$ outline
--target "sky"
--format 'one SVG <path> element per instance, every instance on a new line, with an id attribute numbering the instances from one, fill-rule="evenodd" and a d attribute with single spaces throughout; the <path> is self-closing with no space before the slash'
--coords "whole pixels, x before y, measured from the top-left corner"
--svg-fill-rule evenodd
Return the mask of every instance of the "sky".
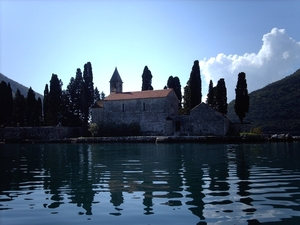
<path id="1" fill-rule="evenodd" d="M 228 102 L 235 98 L 235 89 L 239 72 L 245 72 L 249 93 L 293 73 L 300 68 L 300 36 L 299 21 L 300 1 L 296 0 L 186 0 L 126 0 L 28 0 L 1 0 L 0 5 L 0 73 L 42 94 L 53 73 L 63 81 L 63 90 L 67 87 L 71 77 L 75 77 L 77 68 L 83 69 L 85 63 L 91 62 L 93 71 L 94 86 L 107 95 L 109 94 L 109 81 L 116 66 L 123 81 L 123 91 L 141 91 L 143 69 L 147 65 L 153 76 L 152 85 L 155 90 L 163 89 L 170 75 L 179 77 L 182 88 L 187 84 L 194 60 L 199 60 L 202 84 L 202 102 L 206 100 L 208 86 L 211 79 L 216 86 L 218 79 L 225 78 Z"/>

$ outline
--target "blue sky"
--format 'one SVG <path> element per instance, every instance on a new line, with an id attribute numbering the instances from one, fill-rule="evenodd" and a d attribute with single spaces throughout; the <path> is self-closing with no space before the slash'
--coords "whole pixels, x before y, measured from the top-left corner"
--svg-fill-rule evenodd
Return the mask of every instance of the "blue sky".
<path id="1" fill-rule="evenodd" d="M 0 5 L 0 73 L 29 87 L 42 94 L 46 83 L 49 83 L 52 73 L 56 73 L 63 82 L 63 90 L 68 84 L 71 77 L 75 76 L 77 67 L 83 69 L 84 64 L 89 61 L 93 64 L 94 85 L 109 95 L 109 81 L 116 66 L 122 78 L 124 91 L 141 91 L 143 69 L 147 65 L 153 74 L 152 85 L 155 89 L 162 89 L 166 84 L 169 76 L 178 76 L 183 88 L 188 80 L 194 60 L 200 60 L 202 87 L 202 102 L 206 100 L 208 83 L 211 78 L 215 85 L 220 78 L 225 78 L 228 100 L 234 99 L 238 72 L 245 72 L 249 91 L 253 91 L 290 74 L 300 67 L 300 38 L 299 21 L 300 1 L 295 0 L 279 1 L 259 0 L 249 1 L 223 1 L 193 0 L 140 1 L 64 0 L 49 1 L 45 0 L 19 0 L 13 1 L 1 0 Z"/>

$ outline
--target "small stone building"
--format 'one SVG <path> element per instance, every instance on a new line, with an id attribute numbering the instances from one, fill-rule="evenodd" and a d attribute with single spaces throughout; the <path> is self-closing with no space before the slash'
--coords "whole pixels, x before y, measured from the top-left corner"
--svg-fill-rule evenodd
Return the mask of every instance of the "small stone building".
<path id="1" fill-rule="evenodd" d="M 129 124 L 135 122 L 139 123 L 143 134 L 148 135 L 181 135 L 215 135 L 219 136 L 226 135 L 229 129 L 229 120 L 221 114 L 205 104 L 201 103 L 191 110 L 190 115 L 178 115 L 178 99 L 173 89 L 153 90 L 130 92 L 123 92 L 122 87 L 123 82 L 118 72 L 117 67 L 115 70 L 110 81 L 110 95 L 103 100 L 96 103 L 92 110 L 92 123 L 107 123 L 112 122 Z"/>
<path id="2" fill-rule="evenodd" d="M 206 104 L 204 103 L 200 103 L 190 111 L 190 115 L 185 115 L 179 116 L 178 120 L 180 121 L 181 126 L 180 130 L 181 134 L 188 135 L 207 135 L 222 136 L 228 133 L 230 127 L 230 123 L 229 119 Z"/>

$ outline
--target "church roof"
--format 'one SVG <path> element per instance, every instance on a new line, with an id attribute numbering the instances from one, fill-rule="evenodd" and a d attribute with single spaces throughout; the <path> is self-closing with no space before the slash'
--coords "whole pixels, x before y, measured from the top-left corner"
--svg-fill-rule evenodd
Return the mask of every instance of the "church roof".
<path id="1" fill-rule="evenodd" d="M 112 76 L 110 82 L 122 82 L 123 83 L 121 78 L 117 69 L 117 67 L 116 67 Z"/>
<path id="2" fill-rule="evenodd" d="M 117 100 L 123 100 L 140 99 L 159 98 L 167 97 L 173 90 L 174 89 L 164 89 L 162 90 L 151 90 L 141 91 L 131 92 L 113 93 L 111 94 L 105 98 L 105 101 L 110 100 L 110 101 Z"/>

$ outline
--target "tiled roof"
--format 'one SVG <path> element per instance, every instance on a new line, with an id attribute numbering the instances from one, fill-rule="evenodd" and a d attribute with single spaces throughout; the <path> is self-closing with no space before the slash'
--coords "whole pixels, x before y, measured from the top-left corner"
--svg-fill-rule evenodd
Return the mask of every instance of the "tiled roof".
<path id="1" fill-rule="evenodd" d="M 139 99 L 158 98 L 162 98 L 167 96 L 174 90 L 172 89 L 164 89 L 162 90 L 153 90 L 141 91 L 131 92 L 113 93 L 111 94 L 105 98 L 105 101 L 110 100 L 110 101 L 117 100 L 124 100 L 135 99 Z"/>

